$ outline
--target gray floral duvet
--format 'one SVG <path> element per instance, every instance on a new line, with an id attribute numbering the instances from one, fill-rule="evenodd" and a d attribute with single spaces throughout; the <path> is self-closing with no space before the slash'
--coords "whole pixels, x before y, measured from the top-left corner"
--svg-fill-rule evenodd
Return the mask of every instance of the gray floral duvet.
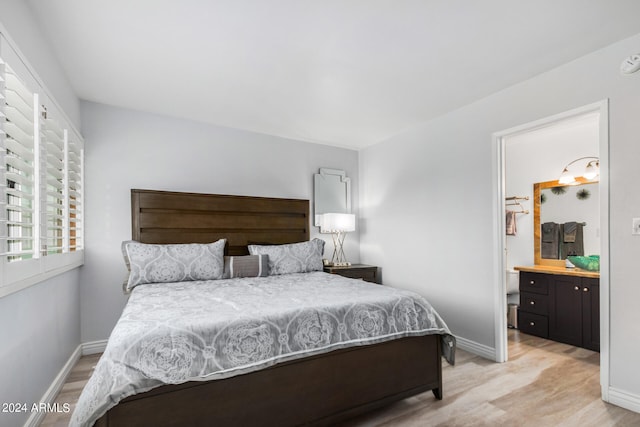
<path id="1" fill-rule="evenodd" d="M 167 384 L 221 379 L 265 368 L 281 362 L 352 346 L 371 344 L 402 337 L 429 334 L 441 334 L 443 342 L 443 356 L 453 364 L 455 341 L 445 323 L 424 298 L 412 292 L 319 272 L 253 278 L 150 284 L 136 287 L 110 337 L 107 346 L 79 400 L 71 420 L 71 426 L 90 426 L 110 408 L 126 397 Z"/>

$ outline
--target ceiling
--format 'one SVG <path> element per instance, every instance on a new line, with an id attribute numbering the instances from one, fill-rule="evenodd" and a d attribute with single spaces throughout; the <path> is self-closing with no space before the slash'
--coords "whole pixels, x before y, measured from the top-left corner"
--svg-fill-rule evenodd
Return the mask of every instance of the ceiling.
<path id="1" fill-rule="evenodd" d="M 380 142 L 402 131 L 639 32 L 640 1 L 634 0 L 386 0 L 54 0 L 27 0 L 80 99 L 300 140 L 357 149 Z"/>

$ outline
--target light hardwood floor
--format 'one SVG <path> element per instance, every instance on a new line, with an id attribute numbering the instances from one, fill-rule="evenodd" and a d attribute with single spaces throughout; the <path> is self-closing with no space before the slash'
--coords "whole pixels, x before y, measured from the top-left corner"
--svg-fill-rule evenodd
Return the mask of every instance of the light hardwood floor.
<path id="1" fill-rule="evenodd" d="M 422 427 L 429 426 L 530 426 L 541 427 L 552 426 L 601 427 L 612 426 L 625 427 L 640 426 L 640 414 L 605 403 L 600 399 L 599 372 L 599 353 L 535 337 L 509 330 L 509 363 L 498 364 L 461 350 L 457 351 L 455 367 L 443 364 L 444 397 L 442 401 L 436 401 L 431 392 L 421 394 L 359 417 L 344 425 L 350 427 L 392 426 Z M 73 408 L 100 355 L 83 356 L 72 372 L 56 400 L 59 404 L 68 403 Z M 70 414 L 47 414 L 41 426 L 67 426 Z"/>

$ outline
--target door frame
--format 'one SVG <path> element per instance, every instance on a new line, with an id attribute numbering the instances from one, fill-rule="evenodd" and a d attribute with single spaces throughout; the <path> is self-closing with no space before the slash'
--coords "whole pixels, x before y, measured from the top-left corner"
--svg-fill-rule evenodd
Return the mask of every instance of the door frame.
<path id="1" fill-rule="evenodd" d="M 610 295 L 609 288 L 610 270 L 609 265 L 610 231 L 609 216 L 610 208 L 609 189 L 609 99 L 600 101 L 538 120 L 497 132 L 492 135 L 494 156 L 493 174 L 494 178 L 494 230 L 494 253 L 497 259 L 494 264 L 495 290 L 494 294 L 495 334 L 495 362 L 506 362 L 508 358 L 507 325 L 506 308 L 507 304 L 506 289 L 506 241 L 505 196 L 506 138 L 515 134 L 535 130 L 574 117 L 595 112 L 599 114 L 600 204 L 600 235 L 601 241 L 600 270 L 600 379 L 602 399 L 608 402 L 610 364 L 609 355 L 610 333 L 610 311 L 609 307 Z"/>

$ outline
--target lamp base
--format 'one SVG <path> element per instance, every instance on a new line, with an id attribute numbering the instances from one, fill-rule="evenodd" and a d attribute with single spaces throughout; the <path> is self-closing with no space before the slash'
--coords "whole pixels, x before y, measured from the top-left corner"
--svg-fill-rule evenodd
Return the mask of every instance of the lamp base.
<path id="1" fill-rule="evenodd" d="M 333 261 L 332 266 L 339 267 L 344 267 L 351 266 L 351 264 L 352 263 L 344 261 L 346 262 L 334 262 Z"/>
<path id="2" fill-rule="evenodd" d="M 347 261 L 344 252 L 343 246 L 346 233 L 337 231 L 339 232 L 332 232 L 333 241 L 334 245 L 334 250 L 331 262 L 331 265 L 336 266 L 349 266 L 352 264 Z"/>

